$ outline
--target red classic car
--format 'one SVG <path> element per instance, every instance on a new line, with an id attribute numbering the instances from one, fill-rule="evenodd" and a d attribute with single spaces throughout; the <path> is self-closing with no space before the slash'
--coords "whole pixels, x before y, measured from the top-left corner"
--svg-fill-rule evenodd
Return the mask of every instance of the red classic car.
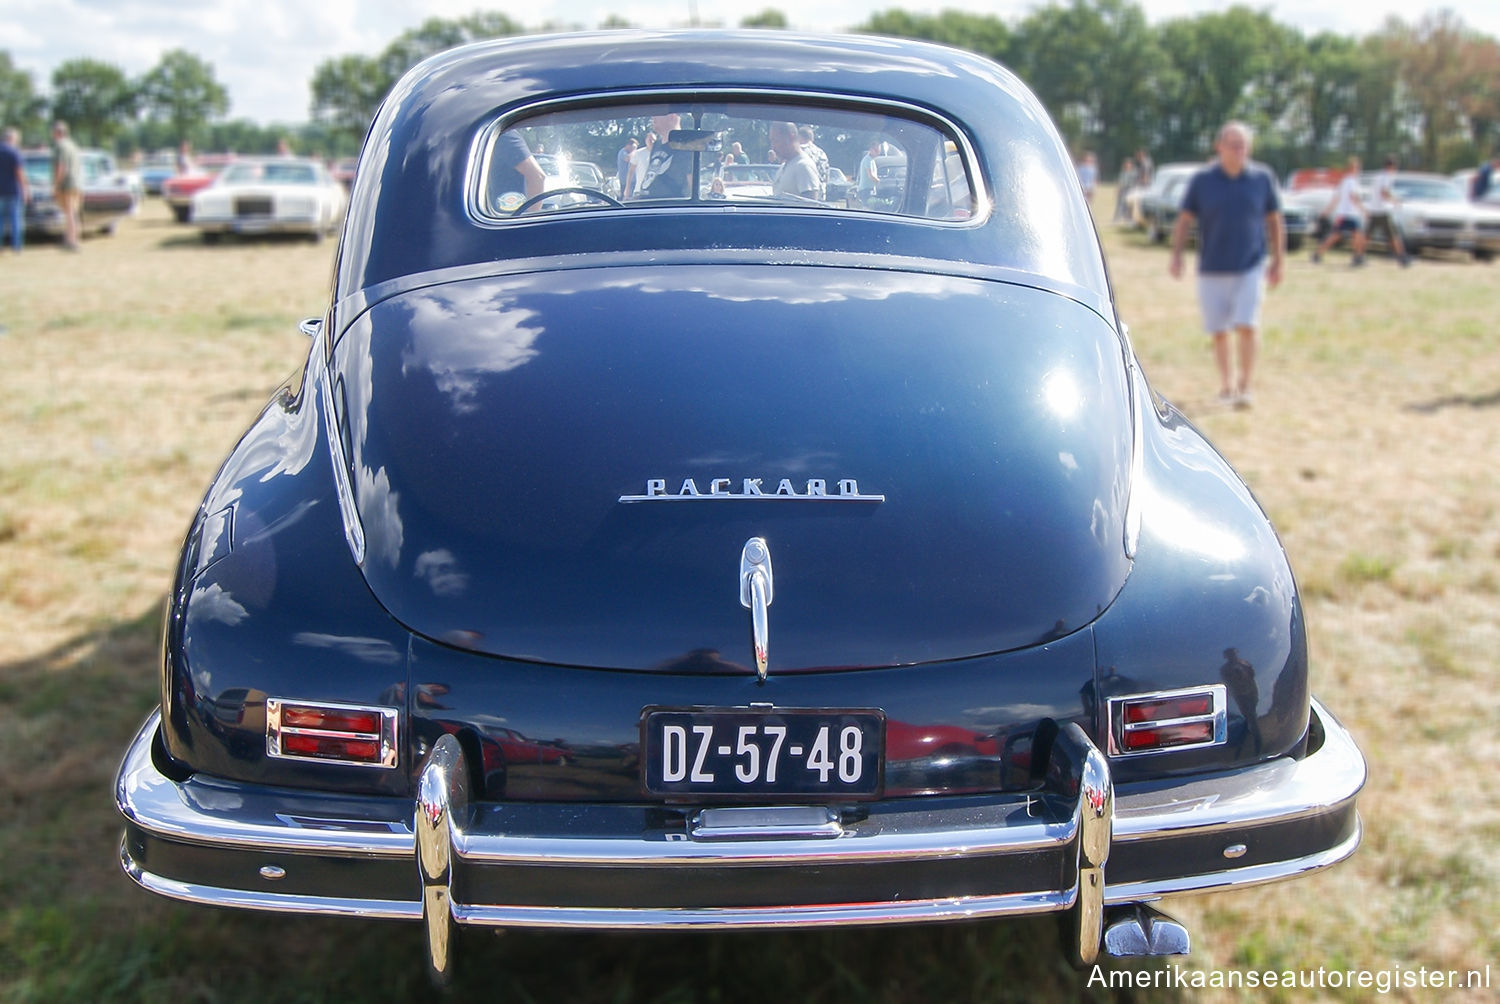
<path id="1" fill-rule="evenodd" d="M 196 160 L 187 171 L 167 179 L 162 186 L 162 195 L 171 208 L 177 223 L 186 223 L 190 220 L 193 195 L 210 185 L 228 164 L 235 159 L 235 154 L 207 154 Z"/>

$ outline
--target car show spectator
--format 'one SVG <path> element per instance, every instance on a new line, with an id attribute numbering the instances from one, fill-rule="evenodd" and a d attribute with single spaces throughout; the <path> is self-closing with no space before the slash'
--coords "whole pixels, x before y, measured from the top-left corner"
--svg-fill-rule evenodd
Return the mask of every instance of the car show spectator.
<path id="1" fill-rule="evenodd" d="M 1390 245 L 1390 249 L 1402 267 L 1408 267 L 1412 259 L 1405 248 L 1399 228 L 1393 224 L 1393 213 L 1399 201 L 1395 191 L 1396 158 L 1389 155 L 1385 160 L 1381 171 L 1375 175 L 1367 208 L 1368 212 L 1365 234 L 1366 240 L 1375 237 L 1378 227 Z"/>
<path id="2" fill-rule="evenodd" d="M 1251 382 L 1256 356 L 1256 335 L 1264 288 L 1281 282 L 1285 242 L 1280 199 L 1275 178 L 1268 169 L 1249 160 L 1253 139 L 1245 124 L 1231 121 L 1221 129 L 1216 143 L 1217 161 L 1195 173 L 1188 185 L 1173 232 L 1170 274 L 1179 279 L 1183 270 L 1183 246 L 1195 222 L 1198 228 L 1198 295 L 1205 331 L 1211 336 L 1220 382 L 1219 401 L 1241 408 L 1251 405 Z M 1239 373 L 1234 379 L 1228 334 L 1231 327 L 1237 334 Z"/>
<path id="3" fill-rule="evenodd" d="M 19 131 L 14 128 L 6 128 L 0 136 L 0 247 L 8 233 L 11 245 L 16 254 L 21 252 L 24 239 L 24 209 L 27 198 L 27 184 L 23 162 L 19 149 Z"/>
<path id="4" fill-rule="evenodd" d="M 1469 195 L 1471 201 L 1478 202 L 1484 200 L 1494 184 L 1494 175 L 1496 170 L 1500 168 L 1500 153 L 1496 153 L 1480 165 L 1472 180 Z"/>
<path id="5" fill-rule="evenodd" d="M 1348 161 L 1347 168 L 1323 213 L 1330 218 L 1331 226 L 1328 234 L 1312 253 L 1311 258 L 1312 263 L 1320 263 L 1323 254 L 1342 240 L 1345 234 L 1350 235 L 1352 248 L 1351 266 L 1363 266 L 1366 240 L 1365 223 L 1366 208 L 1359 192 L 1360 159 L 1356 156 L 1351 156 Z"/>
<path id="6" fill-rule="evenodd" d="M 53 182 L 54 198 L 63 216 L 64 230 L 62 248 L 72 251 L 80 250 L 82 164 L 80 151 L 69 135 L 69 128 L 66 122 L 57 120 L 52 129 Z"/>
<path id="7" fill-rule="evenodd" d="M 1122 163 L 1117 182 L 1117 196 L 1113 218 L 1114 222 L 1129 222 L 1129 214 L 1127 196 L 1139 184 L 1139 177 L 1135 162 L 1131 157 L 1127 156 Z"/>
<path id="8" fill-rule="evenodd" d="M 772 195 L 814 199 L 819 199 L 820 189 L 816 163 L 803 147 L 797 127 L 792 122 L 773 122 L 770 128 L 769 133 L 773 150 L 781 164 L 772 187 Z"/>
<path id="9" fill-rule="evenodd" d="M 830 175 L 830 168 L 829 159 L 825 151 L 816 144 L 813 128 L 807 124 L 799 127 L 798 133 L 802 148 L 813 161 L 818 173 L 820 190 L 819 195 L 820 199 L 826 198 L 826 191 Z"/>
<path id="10" fill-rule="evenodd" d="M 1077 177 L 1085 198 L 1091 205 L 1098 178 L 1098 170 L 1096 156 L 1091 152 L 1086 152 L 1076 168 Z"/>

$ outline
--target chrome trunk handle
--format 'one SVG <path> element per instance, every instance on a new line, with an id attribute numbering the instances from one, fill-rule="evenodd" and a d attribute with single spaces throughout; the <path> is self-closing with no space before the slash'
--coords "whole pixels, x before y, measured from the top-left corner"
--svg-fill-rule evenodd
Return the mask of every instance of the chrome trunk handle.
<path id="1" fill-rule="evenodd" d="M 740 567 L 740 603 L 751 611 L 755 662 L 759 679 L 764 681 L 767 675 L 768 653 L 768 608 L 773 599 L 774 589 L 771 560 L 768 546 L 763 538 L 754 537 L 747 541 L 742 552 Z"/>

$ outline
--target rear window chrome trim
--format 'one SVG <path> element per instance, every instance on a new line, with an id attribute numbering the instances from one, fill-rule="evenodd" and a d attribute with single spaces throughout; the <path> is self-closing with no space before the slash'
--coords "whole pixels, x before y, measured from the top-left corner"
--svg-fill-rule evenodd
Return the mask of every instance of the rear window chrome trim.
<path id="1" fill-rule="evenodd" d="M 505 108 L 476 130 L 468 153 L 463 186 L 464 215 L 472 225 L 485 229 L 500 229 L 568 219 L 588 219 L 619 211 L 616 207 L 600 205 L 559 213 L 519 217 L 491 215 L 484 210 L 481 196 L 487 176 L 488 154 L 496 137 L 505 130 L 539 115 L 595 103 L 600 109 L 644 103 L 659 103 L 680 97 L 701 100 L 705 94 L 721 100 L 794 105 L 798 100 L 871 113 L 880 111 L 924 125 L 954 142 L 968 174 L 974 208 L 968 220 L 945 220 L 897 213 L 859 212 L 854 215 L 875 217 L 916 225 L 958 229 L 977 228 L 990 219 L 993 205 L 990 189 L 970 135 L 950 118 L 927 106 L 875 96 L 795 89 L 717 86 L 702 88 L 651 88 L 551 98 Z M 687 213 L 760 213 L 809 215 L 846 214 L 850 211 L 828 206 L 802 207 L 792 204 L 733 203 L 692 201 L 660 206 L 627 205 L 632 213 L 644 217 Z"/>

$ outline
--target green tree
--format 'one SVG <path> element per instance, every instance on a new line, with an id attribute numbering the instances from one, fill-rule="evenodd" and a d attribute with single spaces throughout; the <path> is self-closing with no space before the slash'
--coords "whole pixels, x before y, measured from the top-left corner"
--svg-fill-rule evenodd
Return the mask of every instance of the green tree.
<path id="1" fill-rule="evenodd" d="M 190 139 L 213 119 L 225 115 L 230 107 L 227 91 L 216 79 L 212 65 L 183 49 L 175 49 L 164 54 L 156 66 L 146 73 L 139 84 L 143 103 L 151 118 L 168 125 L 174 145 Z"/>
<path id="2" fill-rule="evenodd" d="M 30 72 L 14 66 L 9 52 L 0 50 L 0 129 L 11 125 L 21 130 L 24 141 L 40 142 L 45 129 L 42 114 L 45 103 L 35 92 Z"/>
<path id="3" fill-rule="evenodd" d="M 740 26 L 744 28 L 759 28 L 784 29 L 789 26 L 785 14 L 775 8 L 766 8 L 758 13 L 746 17 L 741 20 Z"/>
<path id="4" fill-rule="evenodd" d="M 324 61 L 317 66 L 311 85 L 312 94 L 311 113 L 313 121 L 332 133 L 352 139 L 357 144 L 361 139 L 391 83 L 374 60 L 363 56 L 351 54 Z"/>
<path id="5" fill-rule="evenodd" d="M 867 22 L 855 28 L 855 32 L 928 40 L 973 51 L 1001 63 L 1009 63 L 1011 54 L 1011 32 L 1006 23 L 993 15 L 979 15 L 947 8 L 936 15 L 913 14 L 897 8 L 873 14 Z"/>
<path id="6" fill-rule="evenodd" d="M 139 93 L 122 70 L 112 65 L 91 59 L 81 58 L 63 62 L 53 72 L 51 78 L 51 113 L 54 118 L 67 121 L 74 135 L 88 145 L 101 146 L 109 143 L 130 124 L 138 108 Z"/>
<path id="7" fill-rule="evenodd" d="M 1106 170 L 1111 170 L 1130 152 L 1153 141 L 1158 73 L 1165 60 L 1139 6 L 1127 0 L 1076 0 L 1069 6 L 1052 5 L 1034 10 L 1016 28 L 1012 42 L 1017 69 L 1052 113 L 1071 146 L 1096 150 Z"/>
<path id="8" fill-rule="evenodd" d="M 523 27 L 500 12 L 481 12 L 457 19 L 430 18 L 418 27 L 402 33 L 374 58 L 350 54 L 326 60 L 316 68 L 311 86 L 311 114 L 316 123 L 339 136 L 340 145 L 351 137 L 358 143 L 389 90 L 408 69 L 423 59 L 449 48 L 471 42 L 521 33 Z"/>

